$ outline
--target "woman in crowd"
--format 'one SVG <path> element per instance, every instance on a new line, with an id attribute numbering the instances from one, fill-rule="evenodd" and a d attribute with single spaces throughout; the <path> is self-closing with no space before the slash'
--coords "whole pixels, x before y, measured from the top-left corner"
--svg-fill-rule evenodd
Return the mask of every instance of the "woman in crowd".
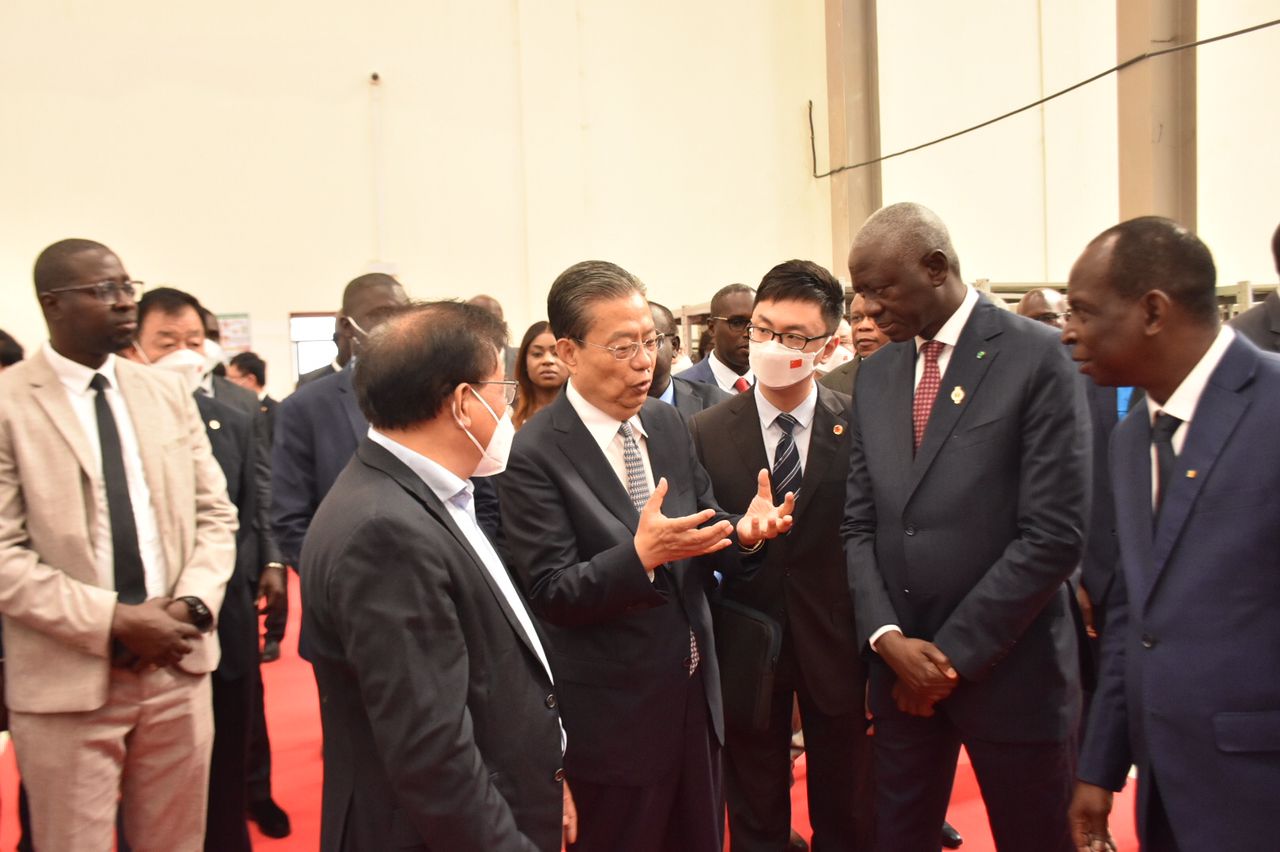
<path id="1" fill-rule="evenodd" d="M 568 372 L 555 353 L 555 340 L 547 321 L 540 321 L 533 324 L 524 335 L 516 361 L 515 376 L 518 386 L 518 394 L 512 419 L 516 428 L 521 428 L 528 419 L 552 401 L 568 379 Z"/>

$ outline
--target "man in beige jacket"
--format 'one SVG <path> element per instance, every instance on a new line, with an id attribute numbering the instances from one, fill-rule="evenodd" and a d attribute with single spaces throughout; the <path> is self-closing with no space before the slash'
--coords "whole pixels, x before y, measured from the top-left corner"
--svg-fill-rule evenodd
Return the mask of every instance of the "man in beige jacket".
<path id="1" fill-rule="evenodd" d="M 114 356 L 136 333 L 136 297 L 140 289 L 109 248 L 87 240 L 65 240 L 46 248 L 35 263 L 35 288 L 49 328 L 49 341 L 31 358 L 0 376 L 0 603 L 7 657 L 5 695 L 18 762 L 30 795 L 34 840 L 41 852 L 111 850 L 117 809 L 123 800 L 125 831 L 135 852 L 199 850 L 203 842 L 212 724 L 209 676 L 220 656 L 213 623 L 234 565 L 236 517 L 191 394 L 178 377 L 132 364 Z"/>

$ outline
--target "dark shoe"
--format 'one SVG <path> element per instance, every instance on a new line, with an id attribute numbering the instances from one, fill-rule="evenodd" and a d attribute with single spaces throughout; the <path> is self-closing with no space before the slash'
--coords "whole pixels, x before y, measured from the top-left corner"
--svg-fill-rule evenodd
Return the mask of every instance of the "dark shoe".
<path id="1" fill-rule="evenodd" d="M 265 836 L 273 838 L 283 838 L 289 836 L 291 832 L 291 824 L 288 816 L 271 798 L 250 803 L 248 809 L 248 817 L 258 825 L 259 829 Z"/>
<path id="2" fill-rule="evenodd" d="M 947 822 L 944 821 L 941 831 L 941 844 L 944 849 L 959 849 L 964 842 L 962 837 L 956 829 Z"/>
<path id="3" fill-rule="evenodd" d="M 808 852 L 810 846 L 799 833 L 792 829 L 790 833 L 790 837 L 785 852 Z"/>
<path id="4" fill-rule="evenodd" d="M 266 639 L 261 655 L 261 662 L 272 662 L 278 660 L 280 656 L 280 644 L 278 640 L 272 639 Z"/>

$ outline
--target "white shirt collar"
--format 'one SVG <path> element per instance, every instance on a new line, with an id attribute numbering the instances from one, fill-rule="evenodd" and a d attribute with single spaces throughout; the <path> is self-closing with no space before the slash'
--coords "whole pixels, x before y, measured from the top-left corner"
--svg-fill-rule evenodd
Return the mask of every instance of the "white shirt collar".
<path id="1" fill-rule="evenodd" d="M 1149 417 L 1153 423 L 1156 414 L 1162 412 L 1172 415 L 1184 423 L 1189 423 L 1194 415 L 1196 408 L 1212 374 L 1218 366 L 1234 338 L 1234 332 L 1230 327 L 1223 325 L 1209 348 L 1162 406 L 1157 404 L 1149 395 L 1146 397 Z"/>
<path id="2" fill-rule="evenodd" d="M 717 383 L 723 389 L 731 391 L 739 378 L 744 378 L 750 385 L 755 383 L 754 375 L 749 368 L 746 373 L 740 375 L 721 361 L 713 350 L 708 356 L 708 362 Z"/>
<path id="3" fill-rule="evenodd" d="M 47 340 L 42 347 L 45 357 L 56 376 L 72 393 L 83 395 L 89 391 L 90 382 L 95 374 L 102 374 L 107 380 L 111 388 L 118 390 L 116 374 L 116 355 L 109 354 L 103 364 L 96 370 L 91 369 L 62 355 L 55 350 Z"/>
<path id="4" fill-rule="evenodd" d="M 471 481 L 461 479 L 435 461 L 401 444 L 370 426 L 367 435 L 370 440 L 384 448 L 413 471 L 443 503 L 453 503 L 464 507 L 470 499 L 473 487 Z"/>
<path id="5" fill-rule="evenodd" d="M 603 452 L 617 435 L 622 422 L 601 410 L 586 400 L 576 388 L 571 378 L 566 389 L 566 398 Z M 647 433 L 637 413 L 627 420 L 633 431 L 647 439 Z"/>
<path id="6" fill-rule="evenodd" d="M 807 429 L 812 422 L 816 410 L 817 392 L 816 382 L 812 382 L 809 393 L 803 401 L 788 413 L 797 420 L 800 429 Z M 753 390 L 762 429 L 766 430 L 771 426 L 782 411 L 767 400 L 758 385 Z"/>
<path id="7" fill-rule="evenodd" d="M 966 295 L 960 304 L 935 335 L 932 339 L 954 348 L 957 344 L 964 327 L 971 315 L 979 299 L 978 291 L 973 287 L 966 285 Z M 915 339 L 917 352 L 928 341 L 918 335 Z"/>

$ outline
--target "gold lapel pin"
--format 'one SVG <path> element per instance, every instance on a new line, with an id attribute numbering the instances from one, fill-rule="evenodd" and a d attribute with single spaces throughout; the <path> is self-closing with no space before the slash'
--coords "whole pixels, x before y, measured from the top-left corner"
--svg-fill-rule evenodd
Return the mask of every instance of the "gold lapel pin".
<path id="1" fill-rule="evenodd" d="M 833 434 L 839 436 L 843 434 L 844 430 L 844 426 L 838 423 L 833 425 Z"/>
<path id="2" fill-rule="evenodd" d="M 1185 477 L 1189 479 L 1193 479 L 1197 477 L 1197 471 L 1193 469 L 1186 471 Z"/>
<path id="3" fill-rule="evenodd" d="M 221 427 L 221 423 L 216 419 L 212 419 L 209 423 L 209 428 L 213 430 L 219 430 Z"/>
<path id="4" fill-rule="evenodd" d="M 959 405 L 962 403 L 965 397 L 965 391 L 961 386 L 956 385 L 951 393 L 950 398 L 954 404 Z"/>

